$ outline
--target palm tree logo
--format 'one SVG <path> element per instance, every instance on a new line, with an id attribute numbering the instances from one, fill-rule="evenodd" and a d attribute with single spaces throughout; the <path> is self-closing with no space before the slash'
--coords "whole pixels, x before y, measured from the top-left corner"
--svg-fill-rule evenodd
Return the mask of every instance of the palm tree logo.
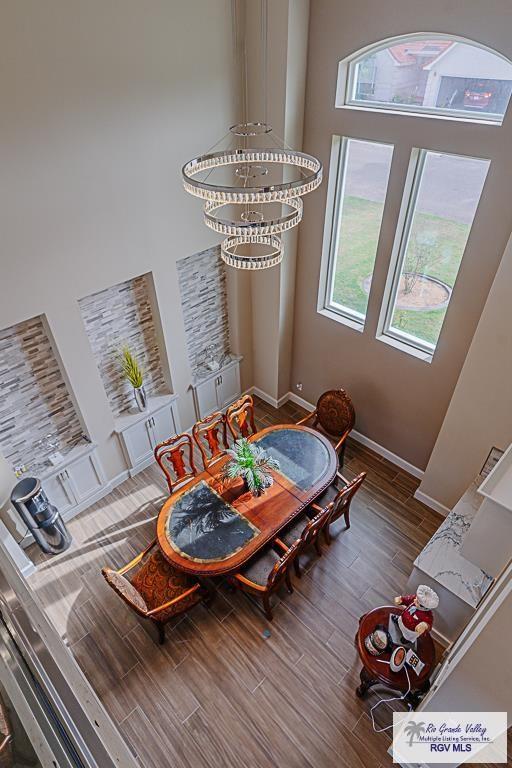
<path id="1" fill-rule="evenodd" d="M 409 738 L 408 746 L 412 747 L 414 739 L 420 737 L 425 731 L 425 724 L 422 720 L 421 722 L 409 721 L 404 730 L 405 734 L 410 737 Z"/>

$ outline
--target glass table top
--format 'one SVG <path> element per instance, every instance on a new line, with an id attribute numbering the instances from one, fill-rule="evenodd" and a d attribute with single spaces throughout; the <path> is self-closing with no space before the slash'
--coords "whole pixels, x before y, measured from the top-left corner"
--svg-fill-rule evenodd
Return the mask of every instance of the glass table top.
<path id="1" fill-rule="evenodd" d="M 167 537 L 173 548 L 186 558 L 199 562 L 212 562 L 226 559 L 236 553 L 249 541 L 261 532 L 205 482 L 201 481 L 179 497 L 173 506 L 167 524 Z"/>
<path id="2" fill-rule="evenodd" d="M 270 431 L 256 441 L 263 448 L 272 456 L 278 460 L 280 465 L 280 473 L 289 479 L 300 489 L 305 491 L 312 487 L 322 476 L 329 466 L 330 462 L 330 455 L 328 449 L 321 439 L 310 432 L 303 430 L 282 428 Z"/>

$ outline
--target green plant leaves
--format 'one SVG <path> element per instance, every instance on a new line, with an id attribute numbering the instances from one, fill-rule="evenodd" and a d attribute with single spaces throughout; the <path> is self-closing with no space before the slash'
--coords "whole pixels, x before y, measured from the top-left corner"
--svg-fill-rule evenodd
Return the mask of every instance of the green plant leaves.
<path id="1" fill-rule="evenodd" d="M 228 450 L 227 454 L 232 458 L 223 468 L 223 479 L 233 480 L 239 477 L 243 478 L 250 492 L 256 495 L 272 485 L 273 479 L 270 469 L 279 470 L 279 462 L 256 444 L 250 442 L 244 437 L 235 442 L 233 448 Z"/>

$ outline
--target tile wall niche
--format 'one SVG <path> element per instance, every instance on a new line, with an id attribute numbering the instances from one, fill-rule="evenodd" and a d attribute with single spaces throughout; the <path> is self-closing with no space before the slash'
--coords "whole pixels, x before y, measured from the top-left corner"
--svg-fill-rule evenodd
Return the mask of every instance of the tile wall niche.
<path id="1" fill-rule="evenodd" d="M 0 331 L 0 446 L 2 453 L 12 466 L 24 464 L 29 468 L 42 464 L 52 451 L 36 444 L 49 433 L 58 437 L 60 450 L 64 453 L 81 439 L 83 430 L 53 351 L 42 316 L 38 316 Z"/>
<path id="2" fill-rule="evenodd" d="M 148 395 L 166 393 L 170 390 L 165 381 L 152 310 L 150 275 L 142 275 L 81 299 L 79 305 L 84 323 L 113 415 L 118 416 L 134 407 L 133 390 L 120 371 L 118 352 L 126 344 L 144 368 L 145 375 L 144 386 Z"/>
<path id="3" fill-rule="evenodd" d="M 215 358 L 219 360 L 230 351 L 225 265 L 220 256 L 220 247 L 217 246 L 179 260 L 177 265 L 187 345 L 188 357 L 193 373 L 197 373 L 204 358 L 204 351 L 207 346 L 213 345 Z"/>

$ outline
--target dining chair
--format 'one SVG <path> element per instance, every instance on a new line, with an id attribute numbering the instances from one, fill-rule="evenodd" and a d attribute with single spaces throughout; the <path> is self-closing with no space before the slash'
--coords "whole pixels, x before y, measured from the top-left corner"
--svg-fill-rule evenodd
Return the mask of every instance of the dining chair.
<path id="1" fill-rule="evenodd" d="M 331 486 L 330 494 L 333 490 L 337 491 L 333 500 L 329 502 L 326 508 L 330 510 L 326 525 L 323 530 L 325 540 L 329 545 L 331 542 L 331 536 L 330 529 L 331 525 L 343 515 L 345 519 L 345 527 L 350 529 L 350 505 L 355 495 L 363 483 L 366 476 L 366 472 L 361 472 L 352 480 L 348 480 L 339 473 L 336 478 L 343 481 L 345 485 L 339 489 L 335 486 Z"/>
<path id="2" fill-rule="evenodd" d="M 299 551 L 299 541 L 297 541 L 281 556 L 271 547 L 251 560 L 240 572 L 228 577 L 229 583 L 241 590 L 262 600 L 264 613 L 268 620 L 272 622 L 273 616 L 270 604 L 270 598 L 284 582 L 289 593 L 294 592 L 289 571 Z"/>
<path id="3" fill-rule="evenodd" d="M 226 413 L 227 425 L 235 441 L 241 437 L 246 438 L 257 432 L 254 417 L 254 405 L 253 398 L 249 395 L 244 395 L 227 409 Z"/>
<path id="4" fill-rule="evenodd" d="M 165 640 L 165 624 L 173 617 L 186 611 L 204 598 L 208 602 L 210 595 L 201 584 L 186 574 L 173 568 L 163 555 L 155 539 L 149 546 L 126 565 L 117 570 L 107 567 L 102 568 L 102 574 L 109 585 L 136 614 L 150 620 L 156 625 L 160 644 Z"/>
<path id="5" fill-rule="evenodd" d="M 324 433 L 335 445 L 335 449 L 338 456 L 339 466 L 342 470 L 347 436 L 348 437 L 355 424 L 355 413 L 351 398 L 343 389 L 326 391 L 319 398 L 315 410 L 299 421 L 297 425 L 307 425 L 309 421 L 312 427 Z"/>
<path id="6" fill-rule="evenodd" d="M 192 438 L 187 434 L 179 434 L 157 445 L 154 450 L 154 455 L 165 476 L 170 494 L 190 479 L 197 475 L 197 470 L 194 463 Z"/>
<path id="7" fill-rule="evenodd" d="M 298 551 L 293 563 L 295 572 L 297 577 L 301 578 L 301 573 L 299 557 L 308 547 L 313 546 L 318 556 L 322 556 L 322 551 L 320 543 L 320 534 L 324 527 L 328 523 L 328 519 L 331 512 L 330 508 L 323 509 L 312 504 L 308 509 L 315 514 L 312 518 L 308 516 L 307 511 L 298 516 L 289 527 L 284 529 L 274 541 L 282 550 L 287 552 L 298 540 L 299 544 Z"/>
<path id="8" fill-rule="evenodd" d="M 223 456 L 224 452 L 229 446 L 227 440 L 227 423 L 226 416 L 220 412 L 215 412 L 198 422 L 193 426 L 192 433 L 193 438 L 200 451 L 205 470 Z"/>

